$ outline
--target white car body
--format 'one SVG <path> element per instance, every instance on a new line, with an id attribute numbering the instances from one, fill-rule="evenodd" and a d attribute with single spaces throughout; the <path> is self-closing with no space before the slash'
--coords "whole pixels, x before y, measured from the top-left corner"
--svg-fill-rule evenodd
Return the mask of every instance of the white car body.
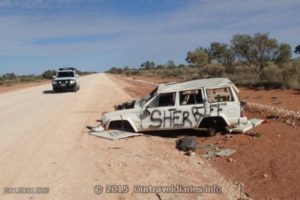
<path id="1" fill-rule="evenodd" d="M 239 90 L 228 78 L 211 78 L 209 79 L 202 79 L 189 81 L 178 83 L 161 84 L 148 96 L 129 103 L 126 109 L 121 109 L 126 106 L 126 103 L 118 107 L 119 110 L 103 114 L 101 119 L 103 127 L 106 129 L 117 128 L 114 126 L 119 125 L 121 129 L 130 127 L 135 132 L 154 130 L 190 129 L 209 128 L 217 128 L 209 126 L 218 126 L 221 124 L 225 126 L 233 126 L 239 124 L 241 117 L 241 104 L 239 98 Z"/>

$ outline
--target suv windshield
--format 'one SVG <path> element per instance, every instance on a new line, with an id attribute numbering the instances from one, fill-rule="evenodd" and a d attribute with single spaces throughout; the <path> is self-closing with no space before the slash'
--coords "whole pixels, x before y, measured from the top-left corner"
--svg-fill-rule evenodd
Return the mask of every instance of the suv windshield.
<path id="1" fill-rule="evenodd" d="M 157 88 L 156 88 L 151 92 L 150 93 L 150 94 L 140 99 L 140 106 L 146 105 L 144 104 L 147 103 L 151 98 L 152 100 L 152 97 L 156 94 Z"/>
<path id="2" fill-rule="evenodd" d="M 74 77 L 74 73 L 70 71 L 68 72 L 58 72 L 57 78 L 58 77 Z"/>

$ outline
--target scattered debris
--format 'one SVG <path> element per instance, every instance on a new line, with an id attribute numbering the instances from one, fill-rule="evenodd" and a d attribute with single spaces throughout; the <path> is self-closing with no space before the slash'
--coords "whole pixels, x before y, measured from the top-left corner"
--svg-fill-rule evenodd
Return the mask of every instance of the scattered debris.
<path id="1" fill-rule="evenodd" d="M 246 132 L 245 134 L 256 138 L 259 137 L 263 136 L 262 135 L 261 133 L 255 132 Z"/>
<path id="2" fill-rule="evenodd" d="M 284 122 L 290 126 L 295 127 L 296 124 L 294 120 L 287 120 Z"/>
<path id="3" fill-rule="evenodd" d="M 236 127 L 229 129 L 229 132 L 233 132 L 244 133 L 257 126 L 263 123 L 265 121 L 261 119 L 257 119 L 253 118 L 255 119 L 251 119 L 245 124 L 241 124 Z"/>
<path id="4" fill-rule="evenodd" d="M 196 137 L 190 136 L 189 137 L 185 137 L 181 138 L 180 139 L 176 141 L 176 148 L 181 151 L 186 152 L 192 151 L 192 152 L 196 150 L 198 145 L 197 142 L 197 141 Z"/>
<path id="5" fill-rule="evenodd" d="M 224 141 L 228 141 L 229 139 L 233 137 L 231 134 L 225 134 L 223 139 Z"/>
<path id="6" fill-rule="evenodd" d="M 214 154 L 217 156 L 222 157 L 229 156 L 237 151 L 233 149 L 222 149 L 218 151 Z"/>
<path id="7" fill-rule="evenodd" d="M 96 127 L 87 126 L 86 128 L 90 130 L 91 131 L 96 132 L 100 132 L 104 131 L 104 128 L 102 126 Z"/>
<path id="8" fill-rule="evenodd" d="M 201 156 L 204 158 L 205 158 L 209 159 L 217 156 L 220 157 L 224 157 L 229 156 L 236 152 L 236 150 L 232 149 L 228 149 L 221 147 L 217 145 L 211 144 L 207 144 L 209 145 L 206 145 L 202 147 L 206 152 L 207 153 Z"/>
<path id="9" fill-rule="evenodd" d="M 230 134 L 226 134 L 225 133 L 224 138 L 228 138 L 226 139 L 231 138 L 232 138 L 232 135 Z"/>
<path id="10" fill-rule="evenodd" d="M 227 162 L 237 162 L 231 158 L 227 158 Z"/>
<path id="11" fill-rule="evenodd" d="M 268 178 L 269 176 L 269 175 L 265 173 L 266 174 L 263 174 L 264 179 L 265 178 Z"/>
<path id="12" fill-rule="evenodd" d="M 186 152 L 186 155 L 190 156 L 194 156 L 195 154 L 195 152 L 190 150 L 191 151 Z"/>
<path id="13" fill-rule="evenodd" d="M 88 127 L 90 128 L 87 128 L 91 130 L 90 134 L 96 136 L 101 137 L 107 139 L 113 140 L 117 140 L 130 137 L 142 135 L 143 134 L 137 133 L 129 132 L 121 130 L 104 130 L 103 127 Z"/>
<path id="14" fill-rule="evenodd" d="M 279 119 L 279 116 L 277 115 L 269 115 L 268 114 L 267 119 L 275 120 Z"/>
<path id="15" fill-rule="evenodd" d="M 115 105 L 114 108 L 116 110 L 123 110 L 130 109 L 134 108 L 135 101 L 127 101 L 129 102 L 125 102 L 119 105 Z"/>

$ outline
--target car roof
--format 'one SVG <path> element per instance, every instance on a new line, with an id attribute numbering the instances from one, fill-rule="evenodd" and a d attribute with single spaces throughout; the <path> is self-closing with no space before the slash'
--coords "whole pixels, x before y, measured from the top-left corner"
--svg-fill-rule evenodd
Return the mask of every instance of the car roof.
<path id="1" fill-rule="evenodd" d="M 175 82 L 164 84 L 159 84 L 157 91 L 157 93 L 164 93 L 180 91 L 197 89 L 205 87 L 208 88 L 222 87 L 229 86 L 234 86 L 234 89 L 238 91 L 238 90 L 228 78 L 211 78 L 207 79 L 200 79 L 188 81 L 181 82 L 177 83 Z"/>
<path id="2" fill-rule="evenodd" d="M 70 72 L 74 72 L 72 71 L 76 72 L 76 68 L 74 67 L 62 67 L 64 68 L 59 68 L 58 72 L 62 72 L 60 71 L 66 72 L 64 71 Z"/>

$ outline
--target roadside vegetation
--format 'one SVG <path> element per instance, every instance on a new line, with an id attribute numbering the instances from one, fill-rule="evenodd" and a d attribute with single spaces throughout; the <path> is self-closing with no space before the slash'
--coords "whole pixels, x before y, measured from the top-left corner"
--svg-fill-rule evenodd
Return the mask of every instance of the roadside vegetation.
<path id="1" fill-rule="evenodd" d="M 210 47 L 200 47 L 194 50 L 187 52 L 186 59 L 187 64 L 181 64 L 177 65 L 171 60 L 162 65 L 160 64 L 156 65 L 153 61 L 147 61 L 141 64 L 139 68 L 123 67 L 113 67 L 106 72 L 114 74 L 122 74 L 128 76 L 148 76 L 171 77 L 185 80 L 202 78 L 217 77 L 229 77 L 235 84 L 245 86 L 267 88 L 287 88 L 300 89 L 300 59 L 292 59 L 292 50 L 289 44 L 283 43 L 279 43 L 276 39 L 272 38 L 266 33 L 257 33 L 253 35 L 241 34 L 237 34 L 232 37 L 230 44 L 215 42 L 211 42 Z M 300 54 L 300 44 L 295 49 L 293 53 Z"/>
<path id="2" fill-rule="evenodd" d="M 14 73 L 8 73 L 0 76 L 0 86 L 11 86 L 17 84 L 27 83 L 34 82 L 39 82 L 44 80 L 44 77 L 41 75 L 19 75 L 19 76 Z"/>
<path id="3" fill-rule="evenodd" d="M 8 73 L 1 75 L 0 76 L 0 86 L 12 86 L 18 84 L 30 83 L 35 82 L 39 82 L 52 79 L 53 76 L 56 75 L 57 70 L 47 70 L 40 75 L 17 75 L 14 73 Z M 77 70 L 79 75 L 86 75 L 91 74 L 96 72 L 81 71 Z"/>

